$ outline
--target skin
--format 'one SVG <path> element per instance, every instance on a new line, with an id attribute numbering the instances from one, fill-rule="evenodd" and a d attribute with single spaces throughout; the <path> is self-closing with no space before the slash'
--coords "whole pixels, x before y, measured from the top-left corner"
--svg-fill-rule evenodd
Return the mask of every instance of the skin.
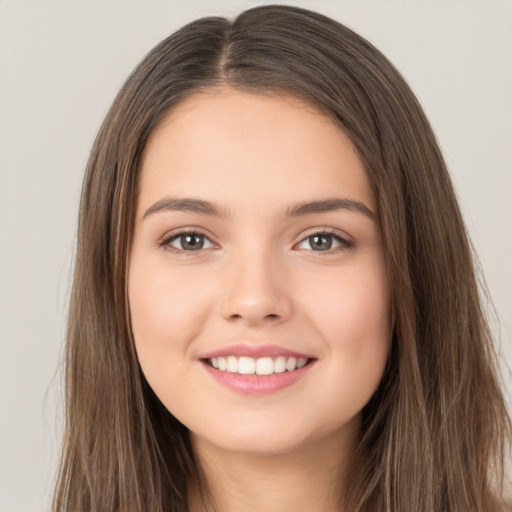
<path id="1" fill-rule="evenodd" d="M 359 435 L 361 410 L 371 397 L 381 380 L 390 344 L 389 294 L 373 195 L 363 166 L 347 135 L 327 117 L 296 98 L 245 93 L 226 88 L 193 95 L 177 106 L 152 133 L 143 156 L 133 243 L 129 263 L 128 292 L 136 350 L 146 379 L 169 411 L 190 429 L 193 445 L 207 477 L 212 495 L 223 511 L 339 511 L 352 454 Z M 243 341 L 256 345 L 270 343 L 311 355 L 315 361 L 301 380 L 272 394 L 245 395 L 224 387 L 211 377 L 198 356 Z M 284 211 L 299 202 L 328 199 L 337 197 L 363 203 L 374 216 L 344 208 L 286 218 Z M 148 213 L 152 206 L 169 197 L 192 197 L 212 202 L 231 215 L 225 218 L 195 212 L 161 209 Z M 184 228 L 202 233 L 203 248 L 191 251 L 182 238 L 172 238 L 173 231 Z M 349 242 L 327 237 L 333 246 L 319 249 L 309 236 L 327 230 Z M 194 485 L 190 490 L 191 510 L 201 509 Z"/>

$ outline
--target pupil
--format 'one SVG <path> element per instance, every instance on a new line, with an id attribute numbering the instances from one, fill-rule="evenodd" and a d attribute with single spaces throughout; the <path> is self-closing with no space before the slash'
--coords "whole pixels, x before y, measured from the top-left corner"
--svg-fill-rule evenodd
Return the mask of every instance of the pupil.
<path id="1" fill-rule="evenodd" d="M 311 238 L 313 243 L 311 244 L 313 248 L 321 249 L 323 250 L 327 250 L 331 248 L 332 244 L 332 239 L 330 236 L 320 235 L 316 235 L 312 237 Z"/>
<path id="2" fill-rule="evenodd" d="M 189 249 L 196 250 L 200 249 L 203 245 L 202 237 L 198 235 L 186 235 L 182 237 L 182 245 L 184 249 Z"/>

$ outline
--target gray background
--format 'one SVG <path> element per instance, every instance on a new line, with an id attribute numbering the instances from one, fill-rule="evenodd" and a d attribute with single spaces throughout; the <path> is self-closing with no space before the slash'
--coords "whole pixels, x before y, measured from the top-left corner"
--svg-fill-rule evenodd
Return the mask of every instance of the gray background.
<path id="1" fill-rule="evenodd" d="M 220 14 L 231 16 L 248 7 L 269 2 L 212 1 L 101 1 L 0 0 L 0 512 L 47 511 L 56 466 L 62 410 L 60 377 L 57 370 L 62 351 L 80 184 L 90 146 L 107 108 L 129 72 L 152 46 L 184 23 L 203 15 Z M 512 189 L 512 2 L 508 0 L 433 0 L 427 1 L 311 0 L 282 2 L 312 8 L 338 19 L 375 43 L 404 74 L 421 101 L 435 129 L 454 179 L 468 227 L 478 252 L 501 325 L 501 349 L 506 366 L 512 366 L 512 203 L 510 196 Z M 510 371 L 506 368 L 505 381 L 511 390 Z"/>

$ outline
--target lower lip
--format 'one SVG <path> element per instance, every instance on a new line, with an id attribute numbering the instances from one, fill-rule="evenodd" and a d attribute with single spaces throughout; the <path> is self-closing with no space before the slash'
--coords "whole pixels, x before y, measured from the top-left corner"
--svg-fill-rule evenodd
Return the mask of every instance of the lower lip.
<path id="1" fill-rule="evenodd" d="M 291 371 L 287 371 L 280 373 L 263 376 L 257 375 L 245 375 L 217 370 L 204 361 L 202 361 L 203 365 L 208 373 L 220 384 L 233 391 L 244 394 L 254 394 L 252 395 L 271 394 L 294 384 L 304 377 L 313 365 L 313 360 L 301 368 Z"/>

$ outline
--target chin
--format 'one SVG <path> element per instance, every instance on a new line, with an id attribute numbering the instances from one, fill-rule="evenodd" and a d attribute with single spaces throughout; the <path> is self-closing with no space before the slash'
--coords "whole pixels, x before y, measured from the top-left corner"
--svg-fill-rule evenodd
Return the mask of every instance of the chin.
<path id="1" fill-rule="evenodd" d="M 235 454 L 251 456 L 276 456 L 288 454 L 301 448 L 305 441 L 302 439 L 294 439 L 289 437 L 266 435 L 262 435 L 236 434 L 219 437 L 207 436 L 209 437 L 203 437 L 191 432 L 192 442 L 198 447 L 209 447 L 213 449 Z"/>
<path id="2" fill-rule="evenodd" d="M 250 456 L 274 456 L 298 454 L 303 454 L 310 450 L 315 450 L 320 446 L 325 443 L 332 447 L 337 445 L 339 440 L 341 446 L 347 446 L 347 440 L 351 446 L 356 442 L 360 431 L 360 415 L 357 415 L 341 425 L 325 424 L 318 426 L 308 425 L 307 423 L 288 420 L 283 424 L 273 424 L 261 419 L 255 421 L 246 426 L 238 424 L 236 428 L 228 428 L 224 425 L 205 432 L 191 432 L 191 438 L 194 445 L 201 448 L 207 448 L 218 451 Z"/>

